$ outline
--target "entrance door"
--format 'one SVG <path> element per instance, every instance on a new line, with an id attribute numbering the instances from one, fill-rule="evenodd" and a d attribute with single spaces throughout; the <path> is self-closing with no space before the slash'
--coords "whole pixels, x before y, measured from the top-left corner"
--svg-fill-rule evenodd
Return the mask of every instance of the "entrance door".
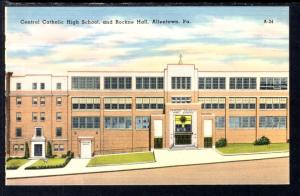
<path id="1" fill-rule="evenodd" d="M 212 146 L 212 125 L 213 121 L 211 120 L 204 120 L 204 148 L 211 148 Z"/>
<path id="2" fill-rule="evenodd" d="M 81 158 L 91 158 L 91 141 L 81 141 Z"/>
<path id="3" fill-rule="evenodd" d="M 34 156 L 42 156 L 42 144 L 34 144 Z"/>
<path id="4" fill-rule="evenodd" d="M 176 115 L 175 118 L 175 145 L 191 145 L 192 143 L 192 116 L 190 115 Z"/>

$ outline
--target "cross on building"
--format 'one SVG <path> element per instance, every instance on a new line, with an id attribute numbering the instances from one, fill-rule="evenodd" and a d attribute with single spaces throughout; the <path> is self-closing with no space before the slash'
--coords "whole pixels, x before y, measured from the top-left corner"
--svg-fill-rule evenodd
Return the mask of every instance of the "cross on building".
<path id="1" fill-rule="evenodd" d="M 179 64 L 183 64 L 182 59 L 182 58 L 183 57 L 181 53 L 179 56 L 180 57 L 178 65 Z"/>

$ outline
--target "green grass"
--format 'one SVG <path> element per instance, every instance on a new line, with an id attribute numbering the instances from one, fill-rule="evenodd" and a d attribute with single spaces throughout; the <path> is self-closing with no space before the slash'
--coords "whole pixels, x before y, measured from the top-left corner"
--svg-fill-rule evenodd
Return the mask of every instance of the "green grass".
<path id="1" fill-rule="evenodd" d="M 289 151 L 289 143 L 275 143 L 267 145 L 256 145 L 243 143 L 241 144 L 227 144 L 227 146 L 218 148 L 216 149 L 218 150 L 224 154 L 228 154 L 245 153 L 266 152 L 271 151 Z"/>
<path id="2" fill-rule="evenodd" d="M 110 164 L 122 164 L 131 163 L 150 162 L 154 162 L 155 160 L 153 153 L 154 152 L 146 152 L 142 153 L 137 153 L 121 154 L 109 155 L 99 156 L 92 158 L 89 162 L 87 166 L 89 167 L 105 165 Z"/>
<path id="3" fill-rule="evenodd" d="M 45 166 L 49 165 L 47 166 L 58 165 L 63 164 L 65 162 L 66 158 L 49 158 L 47 162 L 47 163 L 43 160 L 39 160 L 32 164 L 31 166 L 39 167 L 41 166 Z"/>
<path id="4" fill-rule="evenodd" d="M 24 164 L 29 160 L 25 159 L 12 159 L 8 161 L 7 160 L 6 165 L 7 169 L 16 169 L 23 165 Z"/>

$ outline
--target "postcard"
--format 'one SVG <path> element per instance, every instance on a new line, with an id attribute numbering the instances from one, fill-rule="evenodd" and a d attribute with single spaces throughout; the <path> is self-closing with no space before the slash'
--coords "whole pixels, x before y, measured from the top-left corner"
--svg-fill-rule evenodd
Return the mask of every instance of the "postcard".
<path id="1" fill-rule="evenodd" d="M 290 138 L 289 107 L 289 6 L 125 6 L 47 7 L 6 6 L 5 11 L 5 57 L 6 65 L 5 82 L 6 98 L 5 109 L 6 115 L 5 146 L 6 185 L 222 185 L 251 184 L 289 184 L 289 142 Z"/>

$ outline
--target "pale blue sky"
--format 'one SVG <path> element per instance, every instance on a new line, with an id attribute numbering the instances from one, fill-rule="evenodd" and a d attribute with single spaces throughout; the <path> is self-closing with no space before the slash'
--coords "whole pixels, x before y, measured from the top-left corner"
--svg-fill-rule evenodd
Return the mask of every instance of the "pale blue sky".
<path id="1" fill-rule="evenodd" d="M 198 68 L 210 67 L 214 69 L 234 69 L 239 66 L 243 69 L 269 69 L 273 67 L 282 70 L 288 70 L 289 24 L 289 14 L 288 7 L 226 7 L 7 7 L 7 33 L 6 53 L 7 71 L 26 73 L 30 69 L 36 72 L 60 72 L 70 70 L 92 69 L 107 70 L 114 66 L 126 70 L 137 69 L 162 70 L 167 63 L 177 63 L 179 53 L 183 54 L 184 63 L 196 64 Z M 80 25 L 76 26 L 70 25 L 20 24 L 20 20 L 60 20 L 65 21 L 69 19 L 85 20 L 90 19 L 97 20 L 120 19 L 128 20 L 145 19 L 149 20 L 150 24 L 144 25 Z M 152 19 L 169 20 L 180 20 L 185 19 L 189 20 L 191 24 L 151 24 Z M 264 24 L 264 19 L 273 19 L 273 24 Z"/>

